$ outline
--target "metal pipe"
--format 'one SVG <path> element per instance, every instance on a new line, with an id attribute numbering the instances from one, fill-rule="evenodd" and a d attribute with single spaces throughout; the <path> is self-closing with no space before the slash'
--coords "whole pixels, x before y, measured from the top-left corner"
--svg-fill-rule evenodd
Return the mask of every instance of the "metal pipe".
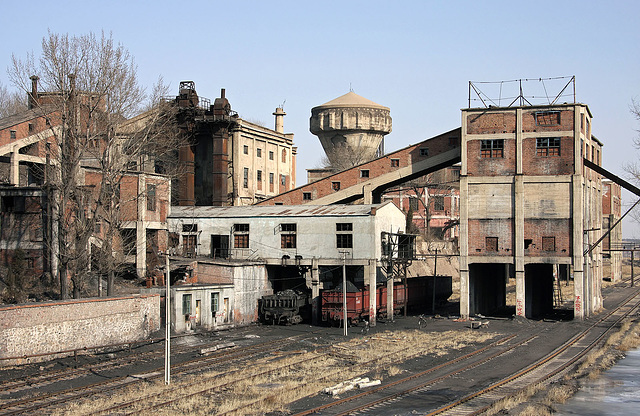
<path id="1" fill-rule="evenodd" d="M 347 324 L 347 308 L 346 285 L 346 253 L 343 252 L 343 325 L 344 329 L 343 331 L 343 335 L 346 336 L 348 335 Z"/>

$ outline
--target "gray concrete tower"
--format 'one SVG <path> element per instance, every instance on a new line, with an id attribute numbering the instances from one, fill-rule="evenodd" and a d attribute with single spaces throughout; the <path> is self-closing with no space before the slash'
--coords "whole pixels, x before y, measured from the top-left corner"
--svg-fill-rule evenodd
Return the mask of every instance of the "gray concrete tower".
<path id="1" fill-rule="evenodd" d="M 373 159 L 377 156 L 385 135 L 391 132 L 392 122 L 389 109 L 354 93 L 350 92 L 322 105 L 312 108 L 310 120 L 310 131 L 319 138 L 327 156 L 334 170 L 342 170 Z"/>

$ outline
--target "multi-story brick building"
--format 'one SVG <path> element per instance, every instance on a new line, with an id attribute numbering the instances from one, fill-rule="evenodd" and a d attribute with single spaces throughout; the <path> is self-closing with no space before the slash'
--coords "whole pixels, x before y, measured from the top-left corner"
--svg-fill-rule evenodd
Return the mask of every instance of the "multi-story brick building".
<path id="1" fill-rule="evenodd" d="M 602 145 L 591 133 L 591 113 L 585 104 L 562 104 L 558 105 L 499 108 L 471 108 L 462 110 L 462 139 L 460 183 L 461 211 L 460 254 L 461 289 L 461 314 L 467 316 L 477 313 L 486 313 L 505 305 L 505 280 L 512 272 L 516 277 L 516 315 L 529 317 L 546 313 L 553 307 L 554 271 L 573 276 L 575 291 L 573 299 L 575 318 L 587 317 L 601 307 L 602 256 L 600 248 L 591 246 L 598 238 L 602 220 L 601 176 L 583 166 L 583 157 L 600 166 Z"/>
<path id="2" fill-rule="evenodd" d="M 175 102 L 179 108 L 179 119 L 192 145 L 180 149 L 180 162 L 186 169 L 175 190 L 177 198 L 177 205 L 186 206 L 213 206 L 250 205 L 264 199 L 295 188 L 296 180 L 295 176 L 297 148 L 293 145 L 293 134 L 284 133 L 283 126 L 284 110 L 278 107 L 274 113 L 275 119 L 275 130 L 270 129 L 243 119 L 233 111 L 223 89 L 220 97 L 215 99 L 212 106 L 208 99 L 198 96 L 195 90 L 195 83 L 191 81 L 183 81 L 180 85 L 180 94 L 176 97 Z"/>

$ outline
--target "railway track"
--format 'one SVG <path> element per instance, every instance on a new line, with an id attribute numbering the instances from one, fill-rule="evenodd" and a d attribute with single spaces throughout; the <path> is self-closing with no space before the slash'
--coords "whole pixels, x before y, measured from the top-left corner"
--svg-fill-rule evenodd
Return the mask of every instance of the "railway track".
<path id="1" fill-rule="evenodd" d="M 636 289 L 623 303 L 560 346 L 531 365 L 515 373 L 500 379 L 481 389 L 454 399 L 445 405 L 435 406 L 420 413 L 431 415 L 441 414 L 446 415 L 456 415 L 481 414 L 498 401 L 524 390 L 530 386 L 543 382 L 548 382 L 562 375 L 595 347 L 626 317 L 640 307 L 640 295 Z M 430 394 L 438 394 L 449 387 L 437 386 L 455 377 L 459 379 L 473 369 L 488 364 L 498 357 L 512 352 L 533 339 L 532 338 L 513 344 L 501 351 L 497 351 L 474 362 L 468 363 L 461 367 L 433 377 L 424 377 L 445 367 L 451 367 L 453 363 L 444 363 L 438 368 L 430 369 L 395 381 L 370 390 L 294 414 L 298 416 L 313 414 L 349 415 L 366 414 L 385 414 L 385 406 L 397 406 L 400 400 L 411 395 L 424 399 Z M 424 401 L 425 408 L 429 405 Z M 469 374 L 465 377 L 474 377 Z"/>
<path id="2" fill-rule="evenodd" d="M 130 375 L 115 377 L 95 383 L 91 383 L 85 386 L 44 393 L 37 394 L 15 400 L 6 400 L 0 404 L 0 415 L 30 414 L 46 408 L 52 408 L 59 405 L 97 394 L 102 394 L 121 389 L 143 381 L 151 381 L 164 377 L 164 367 L 159 367 L 139 375 Z M 247 360 L 254 356 L 278 349 L 282 346 L 283 339 L 275 339 L 268 341 L 244 347 L 223 350 L 215 353 L 186 360 L 172 364 L 172 374 L 176 376 L 182 374 L 201 371 L 209 366 L 223 363 L 226 368 L 242 360 Z M 57 380 L 64 378 L 73 378 L 72 374 L 50 375 Z M 35 392 L 40 385 L 31 384 L 29 388 Z M 305 333 L 288 337 L 294 339 L 309 334 Z M 83 368 L 76 375 L 83 375 L 89 369 Z M 163 351 L 155 355 L 161 356 Z"/>

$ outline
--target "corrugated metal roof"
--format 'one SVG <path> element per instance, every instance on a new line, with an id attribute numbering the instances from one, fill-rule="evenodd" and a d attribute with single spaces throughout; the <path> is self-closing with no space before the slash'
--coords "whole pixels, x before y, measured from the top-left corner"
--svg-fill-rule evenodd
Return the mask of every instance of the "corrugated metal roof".
<path id="1" fill-rule="evenodd" d="M 219 207 L 205 206 L 172 206 L 171 211 L 170 218 L 213 218 L 244 217 L 305 217 L 328 216 L 366 216 L 371 215 L 371 209 L 382 207 L 391 201 L 380 204 L 364 205 L 294 205 L 244 206 Z"/>

